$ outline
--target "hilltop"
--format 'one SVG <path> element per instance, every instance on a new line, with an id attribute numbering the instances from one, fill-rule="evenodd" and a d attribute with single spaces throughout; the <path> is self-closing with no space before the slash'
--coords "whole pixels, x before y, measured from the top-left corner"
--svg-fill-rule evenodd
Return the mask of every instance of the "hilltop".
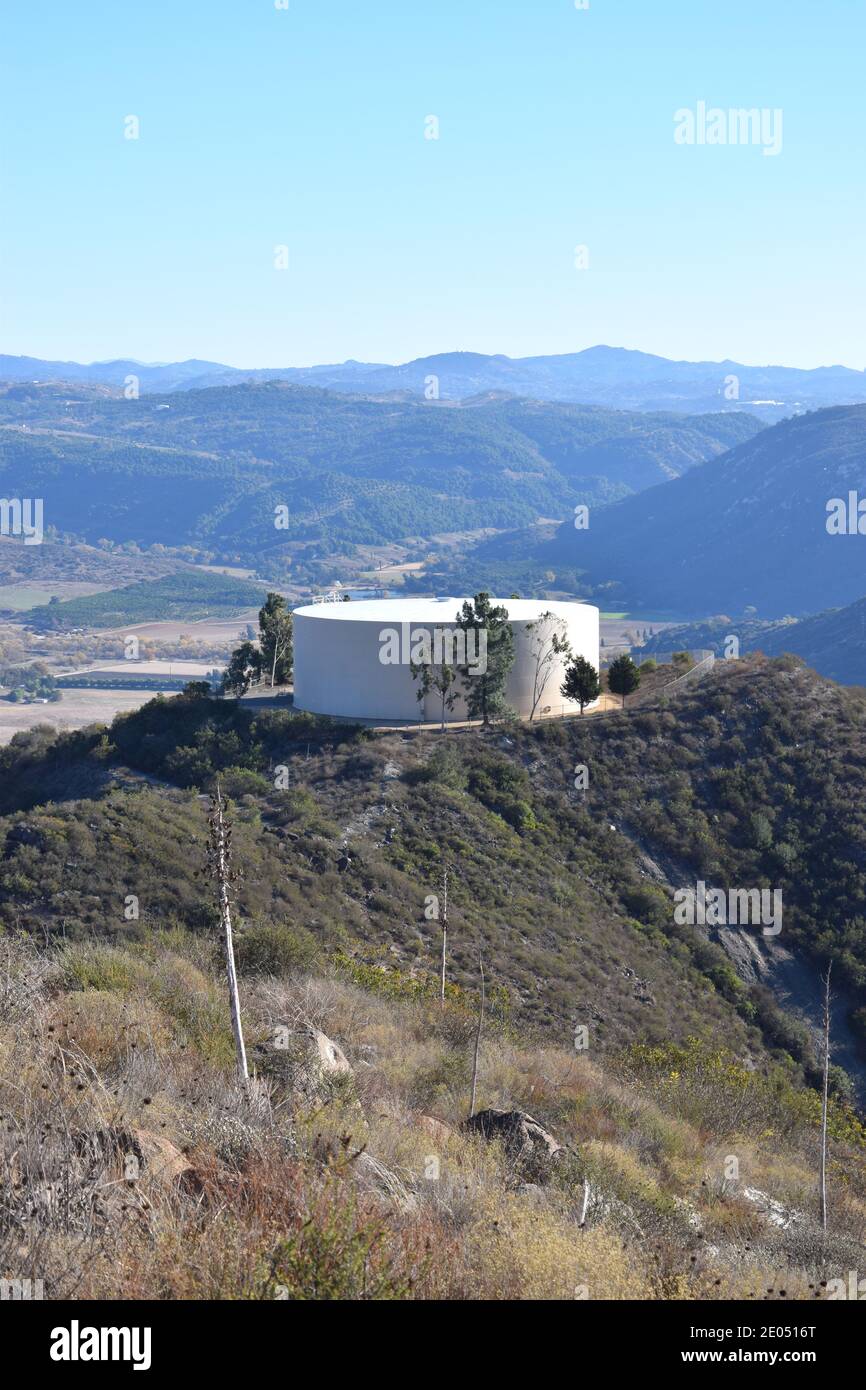
<path id="1" fill-rule="evenodd" d="M 862 693 L 833 686 L 791 660 L 727 663 L 669 707 L 649 704 L 624 713 L 516 727 L 492 738 L 477 733 L 371 735 L 317 718 L 204 699 L 158 699 L 100 729 L 59 736 L 44 728 L 17 737 L 0 755 L 1 922 L 47 936 L 127 938 L 158 929 L 198 930 L 202 924 L 197 864 L 203 830 L 199 794 L 218 773 L 237 804 L 236 839 L 248 873 L 239 900 L 244 927 L 266 958 L 307 960 L 342 949 L 369 966 L 390 959 L 407 969 L 435 970 L 437 931 L 424 915 L 425 900 L 450 864 L 454 981 L 468 987 L 475 978 L 479 946 L 520 1027 L 560 1038 L 590 1016 L 599 1048 L 701 1035 L 741 1050 L 785 1056 L 805 1079 L 815 1074 L 812 1023 L 822 961 L 836 961 L 841 1057 L 861 1085 L 859 1048 L 866 1035 L 866 819 L 859 790 L 866 767 L 866 707 Z M 782 945 L 800 962 L 793 1016 L 781 1012 L 772 990 L 785 972 L 775 951 L 752 932 L 704 934 L 673 922 L 671 891 L 700 879 L 720 884 L 780 888 L 786 902 Z M 122 916 L 126 892 L 140 898 L 140 918 L 131 927 Z M 589 767 L 589 789 L 575 791 L 573 769 Z M 288 767 L 289 790 L 274 789 L 275 766 Z"/>

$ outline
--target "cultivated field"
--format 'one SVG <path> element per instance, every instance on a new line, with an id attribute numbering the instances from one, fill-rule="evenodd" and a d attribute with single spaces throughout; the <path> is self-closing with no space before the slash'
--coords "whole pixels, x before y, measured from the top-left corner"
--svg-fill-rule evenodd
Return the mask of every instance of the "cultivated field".
<path id="1" fill-rule="evenodd" d="M 196 680 L 207 676 L 214 667 L 214 663 L 183 660 L 156 660 L 99 662 L 62 673 L 68 675 L 74 675 L 102 673 L 126 677 L 162 675 L 180 677 Z"/>
<path id="2" fill-rule="evenodd" d="M 116 714 L 136 709 L 155 696 L 155 691 L 96 690 L 65 690 L 60 703 L 32 704 L 16 704 L 0 700 L 0 745 L 8 744 L 15 734 L 41 724 L 46 724 L 58 729 L 74 730 L 95 723 L 110 723 Z"/>
<path id="3" fill-rule="evenodd" d="M 258 609 L 251 609 L 231 619 L 171 620 L 154 621 L 102 630 L 100 636 L 124 636 L 134 634 L 142 640 L 161 642 L 175 642 L 184 637 L 196 642 L 208 643 L 214 646 L 233 646 L 245 637 L 247 624 L 257 625 Z"/>

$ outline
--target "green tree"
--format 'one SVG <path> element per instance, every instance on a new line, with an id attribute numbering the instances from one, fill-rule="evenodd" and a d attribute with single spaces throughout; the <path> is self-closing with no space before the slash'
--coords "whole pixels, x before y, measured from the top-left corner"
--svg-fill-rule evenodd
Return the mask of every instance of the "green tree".
<path id="1" fill-rule="evenodd" d="M 569 660 L 565 669 L 565 676 L 561 689 L 562 698 L 579 703 L 582 715 L 586 705 L 597 699 L 600 693 L 600 682 L 598 670 L 587 659 L 580 655 L 576 655 Z"/>
<path id="2" fill-rule="evenodd" d="M 623 653 L 612 662 L 608 671 L 608 687 L 610 691 L 621 696 L 623 709 L 627 696 L 635 691 L 639 686 L 641 678 L 640 671 L 628 654 Z"/>
<path id="3" fill-rule="evenodd" d="M 293 631 L 292 616 L 283 597 L 276 592 L 268 592 L 264 605 L 259 612 L 259 643 L 262 671 L 269 675 L 270 686 L 286 684 L 291 678 L 293 663 Z"/>
<path id="4" fill-rule="evenodd" d="M 514 637 L 505 606 L 494 606 L 489 593 L 482 591 L 471 601 L 465 601 L 456 619 L 457 628 L 466 634 L 466 664 L 458 668 L 465 689 L 469 718 L 480 718 L 484 727 L 512 712 L 505 699 L 505 685 L 515 657 Z"/>
<path id="5" fill-rule="evenodd" d="M 181 693 L 181 697 L 189 700 L 209 698 L 211 692 L 211 684 L 207 681 L 190 681 L 184 687 Z"/>
<path id="6" fill-rule="evenodd" d="M 250 642 L 244 642 L 233 652 L 222 678 L 222 693 L 239 697 L 245 694 L 253 684 L 262 677 L 262 655 L 258 647 Z"/>
<path id="7" fill-rule="evenodd" d="M 435 691 L 440 698 L 441 733 L 445 733 L 446 723 L 446 711 L 451 712 L 456 702 L 458 673 L 456 668 L 444 662 L 436 664 L 424 662 L 420 664 L 410 661 L 410 668 L 413 679 L 419 683 L 416 697 L 420 705 L 430 691 Z"/>

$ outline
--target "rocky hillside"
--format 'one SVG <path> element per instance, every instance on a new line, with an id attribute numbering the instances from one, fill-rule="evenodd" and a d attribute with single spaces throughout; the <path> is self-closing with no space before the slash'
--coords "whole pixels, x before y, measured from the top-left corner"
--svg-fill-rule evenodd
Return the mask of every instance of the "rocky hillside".
<path id="1" fill-rule="evenodd" d="M 239 898 L 241 969 L 310 966 L 345 956 L 361 971 L 389 964 L 425 975 L 437 969 L 439 929 L 427 908 L 448 866 L 452 978 L 467 990 L 476 985 L 479 949 L 503 1010 L 525 1032 L 561 1041 L 586 1024 L 600 1050 L 698 1035 L 748 1056 L 774 1056 L 808 1082 L 816 1077 L 812 1020 L 825 960 L 836 962 L 839 1034 L 848 1029 L 842 1062 L 859 1085 L 858 1041 L 866 1034 L 866 817 L 859 792 L 866 766 L 866 709 L 862 695 L 826 683 L 792 660 L 770 663 L 752 659 L 729 664 L 666 707 L 655 697 L 623 713 L 481 733 L 369 735 L 313 718 L 197 698 L 158 699 L 106 729 L 59 736 L 47 729 L 20 736 L 0 755 L 0 922 L 44 939 L 144 940 L 152 930 L 200 931 L 205 925 L 198 874 L 203 861 L 206 791 L 218 773 L 234 803 L 235 837 L 246 871 Z M 671 894 L 700 878 L 720 886 L 779 890 L 784 900 L 783 944 L 804 969 L 795 998 L 774 996 L 776 977 L 760 932 L 746 931 L 752 963 L 732 937 L 676 924 Z M 578 768 L 587 768 L 587 788 L 575 785 Z M 134 919 L 124 911 L 128 894 L 137 900 Z"/>
<path id="2" fill-rule="evenodd" d="M 797 1092 L 781 1069 L 747 1070 L 729 1053 L 694 1043 L 631 1047 L 607 1062 L 571 1046 L 531 1046 L 512 1027 L 489 1015 L 478 1053 L 476 1114 L 469 1113 L 477 997 L 452 988 L 443 1010 L 409 974 L 374 973 L 361 986 L 336 967 L 324 974 L 258 972 L 242 984 L 242 1018 L 254 1077 L 248 1093 L 237 1084 L 220 960 L 213 936 L 172 930 L 137 945 L 65 944 L 47 950 L 12 938 L 4 952 L 4 1006 L 0 1029 L 0 1275 L 43 1282 L 45 1298 L 378 1300 L 632 1299 L 812 1301 L 839 1296 L 851 1268 L 862 1267 L 866 1229 L 866 1135 L 852 1114 L 834 1102 L 830 1116 L 829 1232 L 821 1234 L 816 1207 L 819 1108 L 815 1094 Z"/>
<path id="3" fill-rule="evenodd" d="M 651 698 L 621 713 L 493 732 L 370 735 L 311 717 L 188 696 L 156 700 L 106 729 L 22 734 L 0 755 L 0 921 L 4 936 L 4 1008 L 0 1028 L 0 1273 L 46 1279 L 54 1295 L 100 1296 L 120 1286 L 131 1298 L 822 1298 L 863 1259 L 866 1236 L 866 1136 L 850 1102 L 862 1093 L 862 1040 L 866 1027 L 866 819 L 860 794 L 866 762 L 866 699 L 821 680 L 794 660 L 730 663 L 667 705 Z M 232 804 L 238 961 L 244 1026 L 255 1077 L 249 1096 L 238 1089 L 205 851 L 207 790 L 218 774 Z M 784 932 L 771 943 L 750 929 L 708 931 L 675 922 L 671 892 L 700 878 L 718 886 L 778 886 L 785 896 Z M 830 1237 L 816 1226 L 819 1077 L 813 1027 L 823 965 L 834 960 Z M 438 1003 L 441 873 L 449 867 L 447 995 Z M 474 1123 L 469 1117 L 481 960 L 487 987 Z"/>

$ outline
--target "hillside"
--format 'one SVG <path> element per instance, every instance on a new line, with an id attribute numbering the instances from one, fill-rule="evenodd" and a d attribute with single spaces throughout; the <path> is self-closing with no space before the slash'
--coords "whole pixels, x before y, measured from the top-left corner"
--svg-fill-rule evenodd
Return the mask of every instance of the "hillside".
<path id="1" fill-rule="evenodd" d="M 679 473 L 754 435 L 759 425 L 741 413 L 711 417 L 643 416 L 588 407 L 484 399 L 461 406 L 340 396 L 310 388 L 274 382 L 127 400 L 88 389 L 71 398 L 68 388 L 19 386 L 0 393 L 0 486 L 11 495 L 43 496 L 46 525 L 82 539 L 198 547 L 227 562 L 280 561 L 287 541 L 356 544 L 434 535 L 443 530 L 520 527 L 542 516 L 562 517 L 586 497 L 599 506 Z M 275 530 L 275 507 L 286 507 L 285 526 Z"/>
<path id="2" fill-rule="evenodd" d="M 817 1225 L 816 1178 L 820 1113 L 816 1097 L 797 1091 L 779 1068 L 747 1070 L 727 1051 L 691 1044 L 631 1048 L 606 1062 L 561 1043 L 534 1046 L 489 1012 L 478 1056 L 477 1123 L 467 1125 L 477 995 L 451 989 L 444 1009 L 410 976 L 372 974 L 359 983 L 343 970 L 261 969 L 242 980 L 242 1020 L 256 1081 L 249 1101 L 236 1084 L 220 960 L 213 934 L 172 931 L 138 946 L 6 944 L 0 1046 L 0 1168 L 7 1177 L 0 1229 L 0 1265 L 7 1277 L 42 1280 L 46 1298 L 353 1301 L 434 1300 L 757 1300 L 806 1302 L 847 1296 L 849 1271 L 860 1267 L 866 1235 L 866 1134 L 848 1110 L 830 1105 L 829 1231 Z M 518 1122 L 512 1138 L 494 1138 L 497 1112 Z"/>
<path id="3" fill-rule="evenodd" d="M 800 657 L 812 668 L 828 678 L 843 684 L 866 685 L 866 598 L 852 604 L 796 620 L 791 618 L 773 621 L 748 620 L 732 621 L 728 616 L 721 616 L 703 623 L 678 626 L 648 641 L 645 648 L 648 653 L 670 650 L 672 646 L 687 649 L 704 648 L 714 650 L 717 656 L 724 656 L 726 638 L 733 633 L 740 639 L 740 652 L 759 651 L 771 656 L 791 653 Z"/>
<path id="4" fill-rule="evenodd" d="M 66 544 L 45 539 L 40 546 L 26 545 L 21 539 L 0 536 L 0 583 L 7 584 L 35 580 L 43 583 L 83 581 L 110 587 L 131 583 L 140 579 L 160 576 L 178 569 L 183 561 L 153 552 L 146 556 L 140 553 L 110 552 L 83 545 Z"/>
<path id="5" fill-rule="evenodd" d="M 56 737 L 46 730 L 19 737 L 0 754 L 0 810 L 7 851 L 0 867 L 0 920 L 41 934 L 129 936 L 117 884 L 141 897 L 141 929 L 200 924 L 194 845 L 200 840 L 200 808 L 195 795 L 220 770 L 227 790 L 240 798 L 236 834 L 249 871 L 240 898 L 243 916 L 275 951 L 348 949 L 371 964 L 388 957 L 408 968 L 435 969 L 436 933 L 422 911 L 445 862 L 452 864 L 453 968 L 457 983 L 472 983 L 481 941 L 491 976 L 505 990 L 521 1026 L 561 1034 L 588 1014 L 597 1024 L 596 1046 L 701 1035 L 785 1053 L 809 1076 L 815 1059 L 808 1030 L 780 1014 L 771 997 L 776 960 L 755 958 L 739 982 L 743 941 L 720 932 L 714 941 L 672 922 L 671 890 L 697 880 L 781 889 L 785 898 L 784 945 L 802 960 L 800 1014 L 817 1001 L 819 961 L 836 960 L 841 1030 L 853 1029 L 844 1052 L 860 1085 L 855 1039 L 866 1037 L 866 817 L 859 792 L 866 760 L 866 705 L 861 694 L 827 684 L 796 663 L 751 660 L 728 664 L 670 707 L 515 729 L 505 738 L 455 732 L 445 741 L 412 734 L 369 737 L 313 718 L 200 699 L 158 700 L 100 730 Z M 579 763 L 591 768 L 590 790 L 575 793 L 572 770 Z M 271 768 L 290 768 L 290 792 L 274 792 Z"/>
<path id="6" fill-rule="evenodd" d="M 0 355 L 0 381 L 95 383 L 120 389 L 131 373 L 139 378 L 142 391 L 153 393 L 280 379 L 293 384 L 315 386 L 338 392 L 373 394 L 407 392 L 422 397 L 432 375 L 439 379 L 441 398 L 458 400 L 493 391 L 542 400 L 577 402 L 627 410 L 702 413 L 731 408 L 725 394 L 730 377 L 739 380 L 739 404 L 765 424 L 802 410 L 866 401 L 866 373 L 839 366 L 806 369 L 748 365 L 728 360 L 717 362 L 674 361 L 642 352 L 600 345 L 576 353 L 520 358 L 455 351 L 423 357 L 400 365 L 355 362 L 299 368 L 236 369 L 204 360 L 152 365 L 125 359 L 88 365 Z"/>
<path id="7" fill-rule="evenodd" d="M 850 604 L 863 595 L 864 536 L 828 534 L 828 503 L 836 497 L 847 501 L 850 490 L 866 497 L 866 407 L 856 406 L 820 411 L 783 422 L 667 484 L 592 514 L 589 529 L 579 532 L 565 523 L 551 545 L 538 547 L 534 558 L 541 565 L 579 569 L 588 589 L 598 594 L 607 607 L 640 607 L 703 617 L 712 612 L 739 615 L 752 606 L 760 619 L 815 613 L 819 609 Z"/>
<path id="8" fill-rule="evenodd" d="M 811 666 L 833 680 L 847 684 L 866 685 L 866 599 L 862 599 L 844 608 L 832 610 L 800 620 L 793 628 L 766 634 L 757 645 L 769 655 L 790 651 L 800 656 Z"/>
<path id="9" fill-rule="evenodd" d="M 481 733 L 369 735 L 316 718 L 185 696 L 158 700 L 102 729 L 61 736 L 37 728 L 0 752 L 0 923 L 6 938 L 0 1053 L 1 1162 L 14 1172 L 9 1211 L 29 1211 L 34 1241 L 23 1247 L 15 1221 L 0 1221 L 0 1265 L 80 1297 L 123 1296 L 186 1298 L 574 1298 L 577 1284 L 596 1299 L 820 1298 L 861 1261 L 866 1232 L 866 1131 L 844 1100 L 858 1080 L 852 1031 L 866 1039 L 866 817 L 860 793 L 866 762 L 866 696 L 825 683 L 794 661 L 730 663 L 667 707 Z M 669 888 L 700 876 L 713 883 L 782 885 L 785 896 L 784 944 L 817 1001 L 818 962 L 832 956 L 836 973 L 829 1235 L 817 1227 L 816 1173 L 820 1110 L 810 1019 L 779 1009 L 770 944 L 763 976 L 738 978 L 732 942 L 674 923 Z M 251 1103 L 234 1086 L 232 1046 L 206 861 L 206 788 L 217 770 L 233 802 L 237 940 L 245 1034 L 258 1083 Z M 566 1148 L 554 1159 L 538 1135 L 520 1152 L 466 1127 L 482 954 L 488 1005 L 479 1058 L 477 1108 L 525 1112 Z M 444 1010 L 436 997 L 441 925 L 424 910 L 450 865 L 448 993 Z M 274 789 L 274 765 L 289 767 L 289 790 Z M 574 790 L 575 766 L 589 768 L 589 790 Z M 44 1199 L 57 1183 L 68 1193 L 65 1208 Z"/>

